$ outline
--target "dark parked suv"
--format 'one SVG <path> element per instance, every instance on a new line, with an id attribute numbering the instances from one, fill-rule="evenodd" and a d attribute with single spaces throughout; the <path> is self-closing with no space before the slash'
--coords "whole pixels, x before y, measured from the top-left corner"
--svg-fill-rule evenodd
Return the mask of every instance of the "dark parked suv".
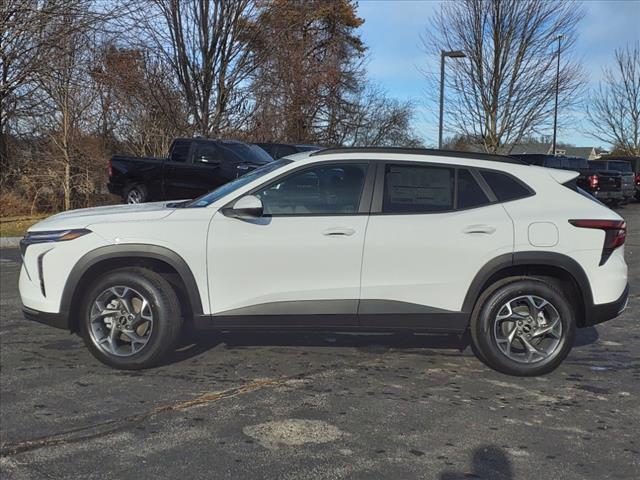
<path id="1" fill-rule="evenodd" d="M 272 158 L 277 159 L 300 152 L 320 150 L 325 148 L 317 145 L 301 144 L 266 143 L 257 143 L 257 145 L 268 153 Z"/>
<path id="2" fill-rule="evenodd" d="M 636 176 L 631 164 L 630 161 L 606 159 L 601 159 L 588 162 L 592 168 L 594 168 L 620 172 L 622 181 L 622 188 L 625 202 L 627 202 L 635 196 L 636 196 Z"/>
<path id="3" fill-rule="evenodd" d="M 603 168 L 594 161 L 590 162 L 583 158 L 575 157 L 558 156 L 539 154 L 519 154 L 511 156 L 527 163 L 544 167 L 575 171 L 580 174 L 576 181 L 577 186 L 588 192 L 595 197 L 610 204 L 617 204 L 625 201 L 625 194 L 623 190 L 623 184 L 621 172 L 616 170 L 609 170 Z"/>

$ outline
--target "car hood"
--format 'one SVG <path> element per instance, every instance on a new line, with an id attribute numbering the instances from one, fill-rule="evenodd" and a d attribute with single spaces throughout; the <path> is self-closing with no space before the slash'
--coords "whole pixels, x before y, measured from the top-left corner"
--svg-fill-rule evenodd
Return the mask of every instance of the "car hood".
<path id="1" fill-rule="evenodd" d="M 154 220 L 164 218 L 173 212 L 174 208 L 168 207 L 167 204 L 177 202 L 168 202 L 156 202 L 131 205 L 118 205 L 72 210 L 60 213 L 47 218 L 37 223 L 30 228 L 28 232 L 62 230 L 67 229 L 84 228 L 92 224 L 101 223 L 131 221 Z"/>

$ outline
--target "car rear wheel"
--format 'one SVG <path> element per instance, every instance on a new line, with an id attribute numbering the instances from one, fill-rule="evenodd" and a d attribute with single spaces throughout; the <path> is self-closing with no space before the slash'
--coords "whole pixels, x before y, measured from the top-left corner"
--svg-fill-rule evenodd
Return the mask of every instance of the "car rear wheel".
<path id="1" fill-rule="evenodd" d="M 158 273 L 142 268 L 126 268 L 112 271 L 97 279 L 90 288 L 82 307 L 82 317 L 80 323 L 80 330 L 86 345 L 94 356 L 102 362 L 112 367 L 122 369 L 141 369 L 156 366 L 174 346 L 180 334 L 182 323 L 178 298 L 169 283 Z"/>
<path id="2" fill-rule="evenodd" d="M 141 184 L 136 184 L 129 187 L 125 195 L 125 202 L 128 204 L 137 204 L 146 202 L 148 199 L 148 192 L 145 186 Z"/>
<path id="3" fill-rule="evenodd" d="M 489 289 L 480 299 L 472 317 L 471 332 L 474 349 L 481 360 L 492 368 L 504 373 L 521 376 L 532 376 L 545 374 L 555 369 L 567 356 L 573 344 L 575 333 L 575 318 L 571 303 L 555 284 L 538 278 L 521 277 L 506 280 Z"/>

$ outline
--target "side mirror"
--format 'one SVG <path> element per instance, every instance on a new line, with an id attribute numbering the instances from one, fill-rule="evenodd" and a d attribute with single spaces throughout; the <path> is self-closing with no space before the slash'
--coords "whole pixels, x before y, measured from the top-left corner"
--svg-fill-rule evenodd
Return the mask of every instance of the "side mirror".
<path id="1" fill-rule="evenodd" d="M 216 159 L 213 155 L 208 154 L 204 154 L 196 158 L 197 162 L 213 166 L 218 166 L 220 165 L 220 161 Z"/>
<path id="2" fill-rule="evenodd" d="M 263 205 L 261 200 L 257 197 L 253 195 L 246 195 L 237 200 L 232 207 L 225 208 L 221 211 L 225 216 L 233 218 L 244 219 L 254 219 L 262 217 L 263 213 Z"/>

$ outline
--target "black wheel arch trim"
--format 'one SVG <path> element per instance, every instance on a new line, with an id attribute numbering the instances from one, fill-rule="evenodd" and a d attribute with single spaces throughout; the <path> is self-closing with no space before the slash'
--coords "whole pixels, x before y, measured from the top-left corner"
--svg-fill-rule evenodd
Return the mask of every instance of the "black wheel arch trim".
<path id="1" fill-rule="evenodd" d="M 119 245 L 111 245 L 100 247 L 89 252 L 78 260 L 71 271 L 65 284 L 61 298 L 60 315 L 68 319 L 71 327 L 70 316 L 73 310 L 79 284 L 86 272 L 95 265 L 106 260 L 125 258 L 138 258 L 158 260 L 170 265 L 182 279 L 190 303 L 191 311 L 195 316 L 203 313 L 202 303 L 196 280 L 186 261 L 177 253 L 165 247 L 145 244 L 123 244 Z"/>
<path id="2" fill-rule="evenodd" d="M 493 275 L 506 268 L 519 266 L 536 265 L 560 268 L 572 276 L 580 290 L 584 304 L 585 316 L 588 317 L 593 306 L 593 298 L 590 283 L 586 274 L 577 261 L 566 255 L 552 252 L 524 251 L 510 254 L 503 254 L 487 262 L 475 276 L 466 294 L 462 310 L 466 312 L 471 312 L 475 306 L 476 301 L 482 293 L 482 288 Z M 587 324 L 589 319 L 585 318 Z"/>

